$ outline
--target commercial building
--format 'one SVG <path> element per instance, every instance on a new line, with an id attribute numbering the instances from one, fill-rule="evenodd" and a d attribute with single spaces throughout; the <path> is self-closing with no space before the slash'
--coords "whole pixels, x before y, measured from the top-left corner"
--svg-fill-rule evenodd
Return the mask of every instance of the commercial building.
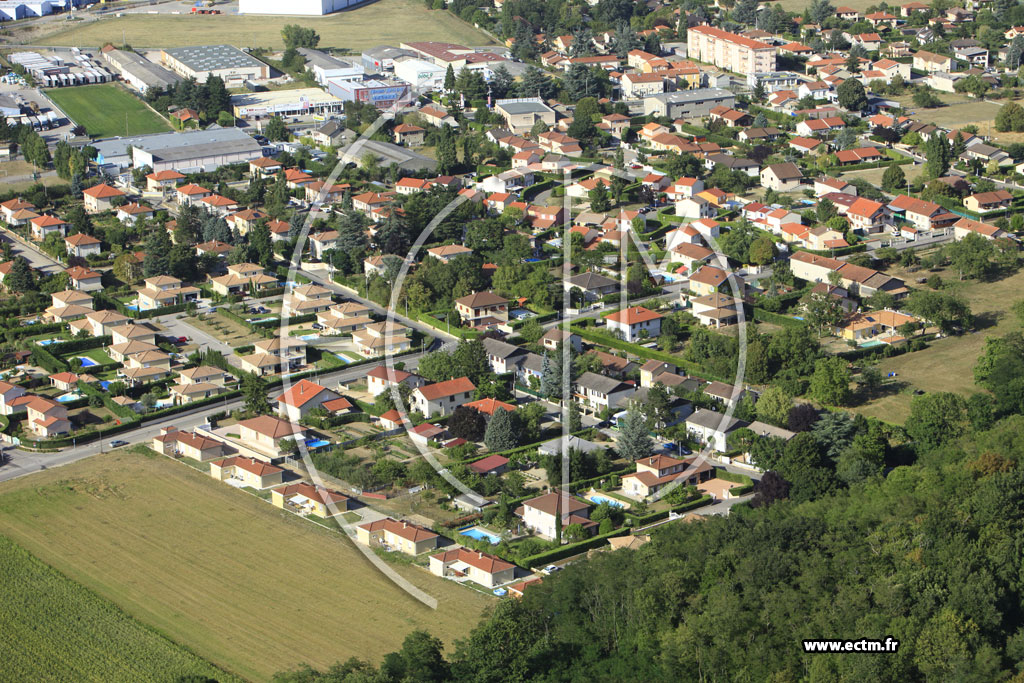
<path id="1" fill-rule="evenodd" d="M 418 58 L 419 54 L 411 50 L 386 45 L 367 49 L 361 55 L 362 63 L 365 69 L 370 72 L 393 71 L 396 61 L 402 58 Z"/>
<path id="2" fill-rule="evenodd" d="M 394 72 L 396 77 L 420 90 L 428 90 L 439 89 L 443 87 L 446 72 L 446 68 L 422 59 L 410 58 L 394 62 Z"/>
<path id="3" fill-rule="evenodd" d="M 736 97 L 732 92 L 718 88 L 702 88 L 692 90 L 678 91 L 654 95 L 643 98 L 644 114 L 673 118 L 697 118 L 708 116 L 713 108 L 717 106 L 735 107 Z"/>
<path id="4" fill-rule="evenodd" d="M 283 3 L 278 0 L 240 0 L 238 12 L 244 14 L 289 15 L 320 16 L 343 10 L 358 4 L 364 0 L 292 0 L 287 3 Z"/>
<path id="5" fill-rule="evenodd" d="M 248 120 L 258 120 L 276 115 L 280 116 L 327 115 L 339 113 L 343 110 L 343 101 L 332 94 L 327 93 L 317 88 L 300 89 L 245 93 L 231 96 L 233 112 L 236 118 Z"/>
<path id="6" fill-rule="evenodd" d="M 414 52 L 421 57 L 447 69 L 449 65 L 457 72 L 464 67 L 470 70 L 485 70 L 497 67 L 499 63 L 508 62 L 506 58 L 496 53 L 486 50 L 481 50 L 456 44 L 430 41 L 403 43 L 399 46 Z"/>
<path id="7" fill-rule="evenodd" d="M 408 83 L 402 82 L 378 80 L 369 80 L 358 82 L 335 79 L 330 79 L 328 83 L 328 91 L 333 95 L 343 101 L 353 101 L 373 104 L 376 108 L 385 109 L 402 100 L 408 96 L 410 88 Z"/>
<path id="8" fill-rule="evenodd" d="M 218 76 L 224 80 L 226 84 L 238 85 L 245 81 L 265 80 L 269 78 L 269 66 L 239 49 L 230 45 L 211 45 L 164 49 L 161 53 L 161 61 L 168 68 L 185 78 L 195 78 L 197 82 L 204 83 L 210 75 Z"/>
<path id="9" fill-rule="evenodd" d="M 509 130 L 518 135 L 528 133 L 538 121 L 543 121 L 550 128 L 555 124 L 556 118 L 555 111 L 546 105 L 540 97 L 527 98 L 501 99 L 495 102 L 495 111 L 504 117 Z"/>
<path id="10" fill-rule="evenodd" d="M 201 171 L 211 171 L 223 165 L 250 161 L 263 155 L 262 147 L 241 129 L 233 128 L 162 133 L 97 141 L 92 144 L 98 150 L 97 163 L 118 170 L 130 167 L 150 166 L 153 172 L 175 170 L 183 173 Z"/>
<path id="11" fill-rule="evenodd" d="M 700 25 L 687 29 L 687 44 L 688 54 L 691 59 L 715 65 L 723 69 L 746 75 L 750 74 L 774 72 L 776 67 L 776 48 L 766 43 L 706 25 Z"/>
<path id="12" fill-rule="evenodd" d="M 181 76 L 169 70 L 146 59 L 133 51 L 103 48 L 103 57 L 113 70 L 119 74 L 123 80 L 144 95 L 150 88 L 165 89 L 176 84 L 182 80 Z"/>
<path id="13" fill-rule="evenodd" d="M 342 60 L 327 54 L 321 51 L 307 48 L 297 48 L 297 52 L 306 59 L 306 69 L 312 73 L 319 84 L 326 87 L 328 79 L 353 80 L 362 80 L 365 70 L 362 64 Z"/>

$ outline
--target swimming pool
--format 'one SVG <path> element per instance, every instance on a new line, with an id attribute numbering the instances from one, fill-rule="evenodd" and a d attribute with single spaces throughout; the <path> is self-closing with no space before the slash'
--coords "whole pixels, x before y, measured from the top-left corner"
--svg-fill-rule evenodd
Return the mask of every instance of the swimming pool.
<path id="1" fill-rule="evenodd" d="M 134 304 L 124 304 L 124 307 L 129 310 L 138 311 L 139 311 L 139 309 L 138 305 Z"/>
<path id="2" fill-rule="evenodd" d="M 99 383 L 101 387 L 104 391 L 108 391 L 110 386 L 111 382 L 106 380 L 104 380 L 99 382 Z"/>
<path id="3" fill-rule="evenodd" d="M 57 338 L 58 339 L 51 339 L 37 340 L 36 343 L 42 346 L 47 346 L 63 342 L 65 340 Z"/>
<path id="4" fill-rule="evenodd" d="M 306 440 L 305 444 L 308 449 L 313 449 L 322 448 L 331 444 L 328 440 L 318 439 L 309 439 L 311 440 Z"/>
<path id="5" fill-rule="evenodd" d="M 80 361 L 82 367 L 91 367 L 99 365 L 98 362 L 88 357 L 80 356 L 78 358 Z"/>
<path id="6" fill-rule="evenodd" d="M 334 353 L 335 357 L 347 364 L 353 362 L 352 359 L 351 359 L 344 355 L 340 353 Z"/>
<path id="7" fill-rule="evenodd" d="M 65 403 L 77 400 L 77 399 L 82 398 L 82 393 L 70 392 L 62 395 L 56 398 L 57 401 L 61 403 Z"/>
<path id="8" fill-rule="evenodd" d="M 487 531 L 477 526 L 469 527 L 460 530 L 460 535 L 464 535 L 477 540 L 488 540 L 493 545 L 498 544 L 501 540 L 500 536 Z"/>
<path id="9" fill-rule="evenodd" d="M 610 498 L 598 495 L 593 495 L 588 499 L 599 505 L 603 503 L 607 503 L 610 507 L 614 507 L 621 508 L 625 505 L 620 501 Z"/>
<path id="10" fill-rule="evenodd" d="M 884 342 L 876 339 L 872 339 L 859 343 L 860 348 L 869 348 L 884 345 Z"/>
<path id="11" fill-rule="evenodd" d="M 308 334 L 297 337 L 304 341 L 314 341 L 319 339 L 320 334 Z"/>

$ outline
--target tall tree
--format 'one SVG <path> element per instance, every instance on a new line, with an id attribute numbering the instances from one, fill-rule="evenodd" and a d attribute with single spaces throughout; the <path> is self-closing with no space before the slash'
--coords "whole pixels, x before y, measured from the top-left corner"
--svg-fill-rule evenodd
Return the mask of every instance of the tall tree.
<path id="1" fill-rule="evenodd" d="M 516 447 L 519 443 L 518 434 L 519 430 L 513 413 L 502 408 L 498 408 L 488 421 L 484 437 L 485 444 L 490 451 L 494 452 L 505 451 Z"/>
<path id="2" fill-rule="evenodd" d="M 635 403 L 629 409 L 626 416 L 619 420 L 619 431 L 616 441 L 616 449 L 619 455 L 632 463 L 653 454 L 653 442 L 650 436 L 648 422 Z"/>

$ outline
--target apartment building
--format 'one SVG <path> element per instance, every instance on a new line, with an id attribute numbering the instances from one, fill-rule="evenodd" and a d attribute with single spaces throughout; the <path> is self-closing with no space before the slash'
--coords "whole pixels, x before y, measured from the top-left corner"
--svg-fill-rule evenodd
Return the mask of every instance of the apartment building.
<path id="1" fill-rule="evenodd" d="M 703 62 L 712 64 L 726 70 L 746 75 L 753 74 L 774 72 L 776 65 L 776 48 L 765 43 L 709 26 L 702 25 L 689 28 L 687 34 L 688 57 Z"/>

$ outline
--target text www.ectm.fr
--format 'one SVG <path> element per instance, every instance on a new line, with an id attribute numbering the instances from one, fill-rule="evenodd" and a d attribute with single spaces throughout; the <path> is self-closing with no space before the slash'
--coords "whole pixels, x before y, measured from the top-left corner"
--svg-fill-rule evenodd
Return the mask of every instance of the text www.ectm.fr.
<path id="1" fill-rule="evenodd" d="M 805 653 L 896 653 L 899 646 L 899 641 L 890 636 L 883 640 L 879 640 L 862 638 L 845 640 L 841 639 L 833 640 L 803 640 L 803 646 Z"/>

